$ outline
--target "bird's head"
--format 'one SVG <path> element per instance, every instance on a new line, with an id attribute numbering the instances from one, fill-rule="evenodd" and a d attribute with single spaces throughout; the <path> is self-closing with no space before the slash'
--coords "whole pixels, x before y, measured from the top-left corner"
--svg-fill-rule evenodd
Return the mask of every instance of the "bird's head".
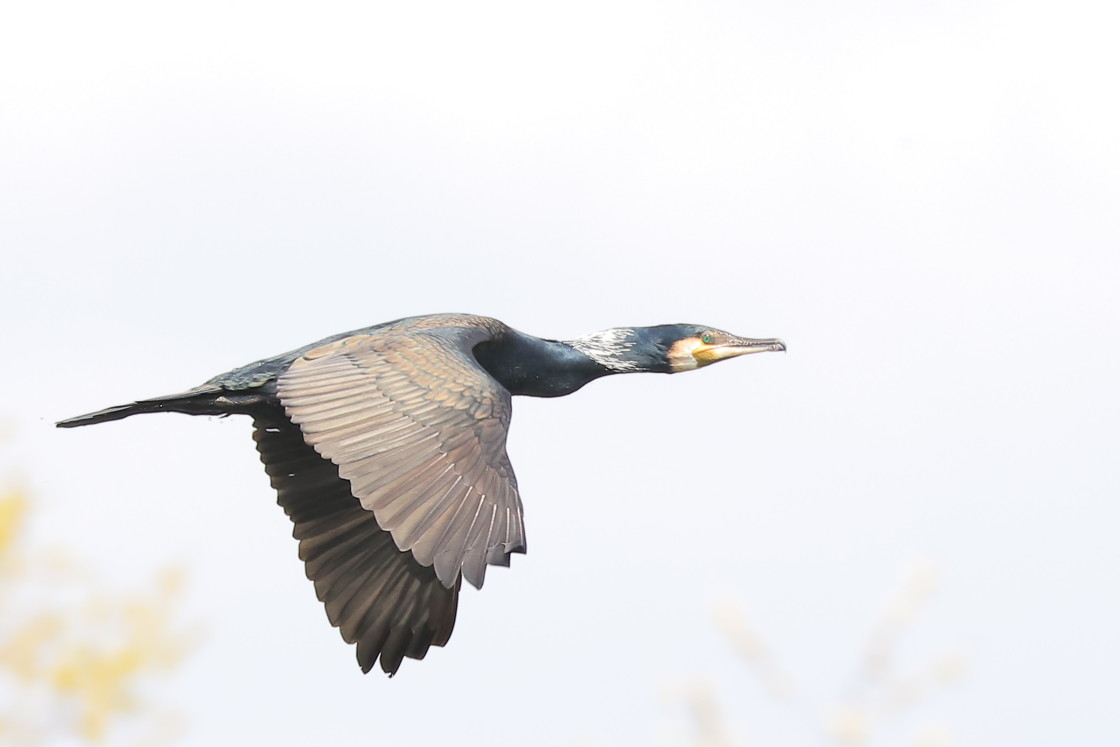
<path id="1" fill-rule="evenodd" d="M 740 337 L 718 329 L 696 325 L 677 324 L 651 328 L 651 337 L 657 341 L 658 348 L 665 350 L 664 359 L 670 373 L 690 370 L 731 358 L 749 354 L 772 351 L 786 351 L 786 346 L 782 340 L 775 338 L 764 339 Z"/>
<path id="2" fill-rule="evenodd" d="M 695 369 L 723 360 L 748 354 L 771 351 L 785 351 L 786 347 L 782 340 L 774 338 L 761 339 L 740 337 L 715 328 L 688 324 L 673 324 L 648 327 L 618 328 L 595 333 L 569 343 L 604 367 L 614 372 L 654 372 L 673 373 Z"/>

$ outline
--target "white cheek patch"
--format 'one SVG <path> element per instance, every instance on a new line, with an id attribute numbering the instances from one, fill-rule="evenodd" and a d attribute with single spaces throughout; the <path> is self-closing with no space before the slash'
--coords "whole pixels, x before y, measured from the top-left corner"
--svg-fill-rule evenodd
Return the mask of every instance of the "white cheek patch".
<path id="1" fill-rule="evenodd" d="M 671 368 L 675 372 L 690 370 L 700 367 L 700 364 L 693 355 L 694 350 L 698 347 L 698 342 L 694 337 L 689 339 L 681 340 L 673 344 L 669 351 L 668 358 Z"/>
<path id="2" fill-rule="evenodd" d="M 638 371 L 639 365 L 626 357 L 635 344 L 632 328 L 617 328 L 590 334 L 567 342 L 575 349 L 605 368 L 617 372 Z"/>

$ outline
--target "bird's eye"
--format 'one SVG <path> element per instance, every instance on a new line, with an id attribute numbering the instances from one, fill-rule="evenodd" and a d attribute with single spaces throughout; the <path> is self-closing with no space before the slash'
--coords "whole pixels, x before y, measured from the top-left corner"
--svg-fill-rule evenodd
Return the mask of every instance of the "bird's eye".
<path id="1" fill-rule="evenodd" d="M 701 339 L 702 344 L 711 344 L 713 339 L 712 334 L 707 332 L 702 334 Z"/>

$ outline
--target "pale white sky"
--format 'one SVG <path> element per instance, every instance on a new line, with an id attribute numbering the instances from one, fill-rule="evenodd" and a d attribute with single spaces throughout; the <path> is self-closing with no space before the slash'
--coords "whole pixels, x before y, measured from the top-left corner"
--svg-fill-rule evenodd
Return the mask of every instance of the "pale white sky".
<path id="1" fill-rule="evenodd" d="M 17 460 L 44 501 L 33 528 L 39 541 L 69 544 L 124 587 L 170 561 L 186 563 L 191 581 L 187 614 L 206 623 L 209 638 L 163 694 L 189 721 L 185 744 L 665 744 L 686 731 L 685 708 L 665 693 L 684 678 L 710 679 L 737 731 L 759 745 L 822 744 L 817 712 L 768 697 L 717 630 L 710 609 L 720 599 L 742 604 L 802 694 L 826 708 L 842 699 L 876 609 L 907 563 L 927 558 L 940 569 L 940 587 L 900 652 L 909 667 L 957 649 L 970 663 L 962 683 L 900 715 L 872 744 L 907 744 L 924 723 L 944 723 L 958 745 L 1114 743 L 1120 619 L 1119 397 L 1120 100 L 1116 95 L 1118 9 L 1108 2 L 795 2 L 374 3 L 26 3 L 4 9 L 0 31 L 0 328 L 7 353 L 2 416 L 18 422 Z M 689 321 L 788 341 L 789 354 L 751 357 L 686 376 L 613 377 L 560 401 L 517 400 L 510 447 L 526 506 L 530 554 L 464 597 L 452 642 L 393 679 L 362 675 L 315 599 L 244 422 L 151 416 L 74 432 L 50 427 L 59 417 L 193 386 L 217 372 L 336 332 L 410 314 L 445 311 L 485 313 L 538 336 L 569 337 L 610 326 Z"/>

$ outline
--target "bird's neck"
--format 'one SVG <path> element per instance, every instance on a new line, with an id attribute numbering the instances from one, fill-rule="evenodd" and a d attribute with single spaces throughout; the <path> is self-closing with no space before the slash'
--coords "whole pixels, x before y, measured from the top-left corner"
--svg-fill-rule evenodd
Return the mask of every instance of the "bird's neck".
<path id="1" fill-rule="evenodd" d="M 562 396 L 576 391 L 593 380 L 622 370 L 605 365 L 603 360 L 588 354 L 582 342 L 588 338 L 567 342 L 541 339 L 511 330 L 500 338 L 474 347 L 475 357 L 483 367 L 512 394 L 542 397 Z"/>

